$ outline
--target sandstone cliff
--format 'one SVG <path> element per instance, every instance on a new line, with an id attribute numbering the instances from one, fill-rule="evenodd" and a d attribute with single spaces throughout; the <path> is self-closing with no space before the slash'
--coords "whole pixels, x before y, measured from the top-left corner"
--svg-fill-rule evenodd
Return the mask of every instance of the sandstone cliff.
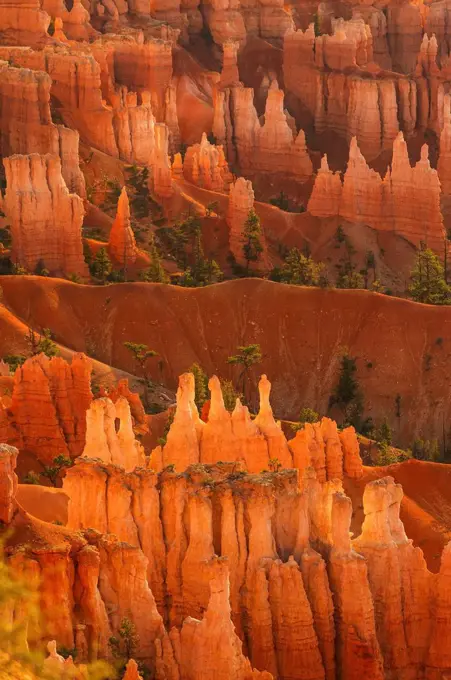
<path id="1" fill-rule="evenodd" d="M 43 266 L 54 274 L 75 274 L 82 277 L 87 275 L 87 266 L 84 259 L 81 228 L 84 214 L 83 200 L 78 196 L 70 193 L 61 174 L 61 162 L 58 156 L 31 154 L 27 156 L 15 155 L 4 159 L 6 178 L 6 190 L 3 204 L 5 213 L 10 221 L 12 242 L 11 252 L 12 260 L 30 272 L 34 272 L 38 266 Z"/>
<path id="2" fill-rule="evenodd" d="M 0 48 L 0 59 L 10 59 L 16 63 L 16 55 L 18 55 L 18 63 L 23 62 L 23 68 L 14 68 L 0 61 L 0 154 L 5 157 L 15 154 L 29 154 L 34 153 L 59 155 L 61 159 L 63 177 L 70 191 L 85 197 L 85 181 L 79 167 L 78 149 L 79 137 L 76 131 L 63 126 L 53 124 L 50 109 L 50 92 L 52 84 L 51 78 L 40 70 L 42 64 L 35 64 L 30 51 L 26 49 Z"/>
<path id="3" fill-rule="evenodd" d="M 107 641 L 127 615 L 134 623 L 142 641 L 136 653 L 161 680 L 202 677 L 214 666 L 220 677 L 269 680 L 274 678 L 302 680 L 306 675 L 317 680 L 339 676 L 360 679 L 364 673 L 381 680 L 387 676 L 420 678 L 424 668 L 431 679 L 450 668 L 447 652 L 439 647 L 439 637 L 447 632 L 446 584 L 449 579 L 447 549 L 443 555 L 441 572 L 434 579 L 426 568 L 422 554 L 408 539 L 398 515 L 403 491 L 390 476 L 367 484 L 363 499 L 365 517 L 360 536 L 351 543 L 349 530 L 352 507 L 337 476 L 350 469 L 355 475 L 361 462 L 353 442 L 354 432 L 338 434 L 335 423 L 325 419 L 310 431 L 310 444 L 303 449 L 302 468 L 246 475 L 238 462 L 221 462 L 214 465 L 191 465 L 183 474 L 166 470 L 159 475 L 141 468 L 128 472 L 114 465 L 82 457 L 67 473 L 64 486 L 70 497 L 69 528 L 46 528 L 18 509 L 14 515 L 14 449 L 4 449 L 4 479 L 0 502 L 2 518 L 12 527 L 27 526 L 35 542 L 23 551 L 8 550 L 16 571 L 39 583 L 46 635 L 64 645 L 78 644 L 92 658 L 108 654 Z M 201 425 L 190 402 L 191 378 L 185 378 L 185 425 L 191 419 L 194 444 L 197 431 L 207 433 L 208 423 Z M 224 419 L 217 383 L 212 381 L 214 428 Z M 263 382 L 261 422 L 272 432 L 267 386 Z M 168 619 L 173 627 L 168 635 L 162 621 Z M 58 549 L 47 542 L 59 536 Z M 390 565 L 390 579 L 386 579 L 386 564 Z"/>
<path id="4" fill-rule="evenodd" d="M 383 179 L 378 173 L 367 165 L 355 138 L 351 142 L 348 163 L 342 186 L 338 173 L 331 172 L 324 157 L 307 207 L 313 215 L 323 217 L 339 215 L 351 222 L 367 224 L 377 230 L 391 231 L 401 235 L 417 247 L 423 242 L 438 252 L 442 252 L 444 235 L 443 217 L 440 208 L 440 192 L 441 188 L 438 172 L 431 168 L 428 156 L 428 147 L 424 144 L 421 150 L 421 158 L 415 166 L 410 165 L 407 146 L 402 133 L 399 133 L 393 145 L 393 156 L 391 165 Z M 445 164 L 446 154 L 446 127 L 443 133 L 443 161 L 438 168 L 446 176 Z"/>
<path id="5" fill-rule="evenodd" d="M 279 175 L 284 178 L 289 178 L 301 183 L 306 181 L 312 174 L 312 164 L 306 148 L 304 131 L 297 131 L 290 126 L 288 117 L 284 110 L 284 92 L 279 89 L 277 81 L 273 80 L 268 92 L 263 126 L 260 123 L 253 102 L 254 93 L 251 88 L 233 88 L 233 117 L 234 135 L 238 159 L 242 173 L 251 177 L 257 173 L 269 173 Z"/>
<path id="6" fill-rule="evenodd" d="M 50 359 L 41 354 L 27 360 L 15 373 L 11 407 L 7 411 L 14 438 L 11 443 L 36 455 L 39 460 L 50 464 L 55 456 L 62 454 L 72 457 L 79 455 L 84 447 L 86 426 L 86 411 L 92 399 L 90 387 L 91 361 L 83 354 L 74 355 L 71 365 L 58 356 Z"/>

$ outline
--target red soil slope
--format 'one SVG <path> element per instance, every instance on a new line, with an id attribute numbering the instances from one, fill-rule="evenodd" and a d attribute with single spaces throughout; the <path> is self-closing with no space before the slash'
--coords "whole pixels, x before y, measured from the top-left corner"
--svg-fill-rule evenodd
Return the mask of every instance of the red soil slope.
<path id="1" fill-rule="evenodd" d="M 16 317 L 24 319 L 36 328 L 50 327 L 58 342 L 74 350 L 86 352 L 103 363 L 131 372 L 135 370 L 131 355 L 122 343 L 126 341 L 144 342 L 160 354 L 161 362 L 155 360 L 152 370 L 153 377 L 171 387 L 176 386 L 177 376 L 197 360 L 209 374 L 216 372 L 225 379 L 236 375 L 237 369 L 227 364 L 227 359 L 239 345 L 255 342 L 261 344 L 264 360 L 253 376 L 265 371 L 273 384 L 272 400 L 278 416 L 295 420 L 302 406 L 311 406 L 323 414 L 327 412 L 329 397 L 337 380 L 341 356 L 346 351 L 357 358 L 358 378 L 365 397 L 365 414 L 372 416 L 376 423 L 387 417 L 395 431 L 395 441 L 407 446 L 416 435 L 440 438 L 451 416 L 450 386 L 448 377 L 451 358 L 451 309 L 424 305 L 363 291 L 346 291 L 311 289 L 278 284 L 263 280 L 238 280 L 200 289 L 189 289 L 157 284 L 134 283 L 99 287 L 82 286 L 61 280 L 32 277 L 3 276 L 3 302 L 10 311 L 0 310 L 0 352 L 11 352 L 23 333 Z M 401 395 L 401 416 L 396 416 L 395 397 Z"/>

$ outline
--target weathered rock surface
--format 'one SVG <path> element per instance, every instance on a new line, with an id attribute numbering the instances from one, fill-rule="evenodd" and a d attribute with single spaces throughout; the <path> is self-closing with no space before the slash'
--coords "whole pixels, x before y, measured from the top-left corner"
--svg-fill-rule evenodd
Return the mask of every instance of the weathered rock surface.
<path id="1" fill-rule="evenodd" d="M 251 88 L 233 88 L 233 118 L 234 134 L 239 164 L 243 174 L 251 177 L 257 173 L 270 173 L 302 183 L 309 179 L 312 173 L 312 164 L 306 148 L 304 131 L 293 129 L 289 124 L 287 116 L 284 110 L 284 92 L 278 87 L 278 83 L 274 79 L 268 91 L 263 125 L 260 124 L 253 102 L 254 92 Z"/>
<path id="2" fill-rule="evenodd" d="M 189 181 L 201 187 L 214 191 L 225 192 L 228 188 L 232 179 L 224 154 L 223 147 L 210 144 L 204 132 L 200 143 L 188 147 L 183 162 L 180 167 L 181 160 L 180 153 L 175 157 L 172 169 L 174 178 L 182 176 Z"/>
<path id="3" fill-rule="evenodd" d="M 129 202 L 127 192 L 125 187 L 123 187 L 118 202 L 116 216 L 111 229 L 109 237 L 108 249 L 111 256 L 124 267 L 135 262 L 138 255 L 138 250 L 134 234 L 131 227 Z"/>
<path id="4" fill-rule="evenodd" d="M 129 403 L 125 397 L 121 396 L 113 403 L 107 396 L 94 400 L 90 405 L 86 415 L 86 443 L 81 457 L 88 458 L 96 458 L 105 463 L 111 463 L 122 468 L 127 472 L 145 465 L 145 458 L 143 446 L 135 439 Z"/>
<path id="5" fill-rule="evenodd" d="M 10 221 L 12 241 L 11 253 L 13 261 L 33 273 L 38 266 L 44 267 L 54 274 L 75 274 L 82 277 L 87 275 L 87 266 L 84 259 L 81 228 L 84 214 L 83 200 L 78 196 L 70 193 L 62 176 L 60 160 L 58 156 L 31 154 L 27 156 L 15 155 L 4 159 L 7 186 L 3 203 L 5 213 Z"/>
<path id="6" fill-rule="evenodd" d="M 410 165 L 407 146 L 402 133 L 399 133 L 394 143 L 392 163 L 384 178 L 368 166 L 360 150 L 355 137 L 351 142 L 348 165 L 344 175 L 341 196 L 339 190 L 341 183 L 338 174 L 330 171 L 324 159 L 319 170 L 308 206 L 311 213 L 318 216 L 324 217 L 338 214 L 351 222 L 367 224 L 377 230 L 390 231 L 401 235 L 417 247 L 423 242 L 437 251 L 442 253 L 444 233 L 443 218 L 440 208 L 440 181 L 437 171 L 431 168 L 428 156 L 428 147 L 424 144 L 421 150 L 421 158 L 415 166 Z M 446 127 L 443 133 L 443 162 L 439 169 L 446 174 L 445 166 L 446 152 Z"/>
<path id="7" fill-rule="evenodd" d="M 11 427 L 12 437 L 11 443 L 34 454 L 38 459 L 47 464 L 51 464 L 55 456 L 62 454 L 74 458 L 82 452 L 85 443 L 86 421 L 86 412 L 92 400 L 90 384 L 91 362 L 84 354 L 75 354 L 70 365 L 60 357 L 49 359 L 42 353 L 27 360 L 15 373 L 11 407 L 7 411 L 8 420 Z"/>
<path id="8" fill-rule="evenodd" d="M 23 68 L 10 67 L 7 62 L 0 62 L 0 152 L 3 157 L 19 154 L 29 154 L 33 153 L 59 155 L 61 159 L 63 177 L 70 192 L 85 197 L 85 180 L 80 170 L 78 153 L 79 139 L 77 131 L 63 126 L 53 124 L 50 108 L 50 92 L 53 80 L 44 72 L 45 67 L 41 57 L 43 53 L 33 52 L 26 48 L 0 48 L 0 59 L 9 59 Z"/>

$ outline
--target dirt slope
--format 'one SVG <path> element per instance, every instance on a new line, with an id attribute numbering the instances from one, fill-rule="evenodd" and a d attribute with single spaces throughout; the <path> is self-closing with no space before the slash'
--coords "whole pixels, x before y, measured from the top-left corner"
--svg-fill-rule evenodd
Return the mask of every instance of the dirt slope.
<path id="1" fill-rule="evenodd" d="M 416 434 L 440 439 L 450 417 L 451 309 L 421 305 L 364 291 L 346 291 L 311 289 L 278 284 L 263 280 L 238 280 L 200 289 L 188 289 L 158 284 L 135 283 L 97 287 L 83 286 L 56 279 L 4 276 L 1 281 L 3 301 L 9 310 L 0 309 L 0 351 L 12 351 L 11 343 L 21 332 L 16 316 L 37 327 L 51 327 L 57 341 L 73 350 L 84 351 L 103 363 L 131 372 L 134 368 L 131 356 L 122 344 L 126 341 L 144 342 L 160 354 L 161 361 L 154 360 L 153 377 L 174 388 L 178 375 L 197 360 L 208 373 L 217 372 L 225 378 L 236 374 L 236 369 L 226 363 L 238 344 L 261 343 L 264 359 L 256 374 L 266 372 L 273 383 L 273 402 L 277 415 L 296 420 L 301 406 L 311 406 L 323 414 L 327 411 L 329 397 L 337 379 L 341 355 L 346 351 L 357 358 L 358 376 L 365 398 L 365 412 L 377 422 L 387 416 L 395 432 L 397 443 L 408 445 Z M 401 395 L 400 417 L 396 416 L 395 397 Z"/>

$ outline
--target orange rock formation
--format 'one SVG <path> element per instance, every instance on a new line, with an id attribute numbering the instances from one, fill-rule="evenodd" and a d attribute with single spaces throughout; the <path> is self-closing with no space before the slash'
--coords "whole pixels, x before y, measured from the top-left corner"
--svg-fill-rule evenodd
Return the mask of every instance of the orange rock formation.
<path id="1" fill-rule="evenodd" d="M 49 76 L 42 72 L 44 65 L 41 58 L 37 63 L 33 55 L 42 55 L 42 53 L 33 53 L 25 48 L 0 48 L 0 59 L 11 59 L 14 63 L 23 64 L 23 68 L 14 68 L 0 61 L 0 149 L 3 157 L 19 154 L 29 154 L 33 153 L 59 155 L 61 159 L 63 177 L 70 191 L 85 197 L 85 181 L 79 167 L 78 151 L 79 137 L 76 131 L 63 126 L 53 124 L 50 109 L 50 93 L 52 82 Z"/>
<path id="2" fill-rule="evenodd" d="M 0 500 L 1 519 L 13 528 L 26 523 L 40 541 L 19 552 L 10 549 L 10 564 L 30 578 L 39 579 L 46 634 L 60 644 L 79 644 L 91 658 L 107 654 L 107 639 L 116 632 L 124 615 L 134 622 L 141 641 L 136 652 L 160 680 L 208 678 L 213 667 L 221 678 L 296 678 L 361 678 L 363 673 L 378 679 L 407 673 L 416 679 L 425 671 L 433 679 L 450 669 L 449 655 L 440 643 L 448 625 L 446 587 L 449 577 L 449 549 L 443 552 L 441 572 L 435 578 L 428 572 L 420 549 L 407 538 L 399 516 L 402 488 L 389 476 L 366 485 L 363 501 L 365 517 L 360 535 L 352 542 L 349 530 L 352 512 L 351 500 L 343 494 L 341 478 L 349 471 L 361 475 L 361 463 L 352 429 L 339 434 L 333 421 L 326 419 L 305 429 L 308 441 L 301 468 L 246 475 L 236 458 L 213 465 L 194 464 L 178 474 L 167 470 L 158 475 L 141 467 L 129 472 L 110 464 L 82 457 L 68 472 L 63 484 L 70 498 L 68 528 L 55 527 L 61 544 L 58 550 L 43 541 L 42 527 L 15 505 L 15 449 L 3 447 L 4 485 Z M 178 407 L 172 433 L 186 431 L 184 447 L 223 442 L 222 456 L 235 447 L 228 423 L 234 418 L 224 414 L 218 381 L 212 378 L 211 432 L 207 437 L 210 421 L 201 424 L 192 401 L 193 379 L 189 374 L 181 377 Z M 264 427 L 266 441 L 281 450 L 288 445 L 274 435 L 266 380 L 261 385 L 262 408 L 255 428 Z M 53 644 L 48 664 L 62 663 Z M 136 677 L 136 664 L 130 663 L 126 674 Z M 168 619 L 173 627 L 167 634 L 162 621 Z M 301 430 L 295 438 L 302 449 Z M 256 431 L 248 438 L 261 441 Z"/>
<path id="3" fill-rule="evenodd" d="M 96 458 L 106 463 L 111 463 L 128 471 L 145 464 L 144 449 L 134 437 L 130 407 L 126 398 L 121 395 L 114 403 L 106 397 L 97 399 L 92 402 L 86 414 L 86 443 L 81 457 L 90 458 Z M 117 420 L 119 423 L 116 427 Z"/>
<path id="4" fill-rule="evenodd" d="M 60 160 L 57 156 L 32 154 L 28 156 L 15 155 L 4 159 L 7 186 L 3 206 L 11 225 L 12 247 L 12 260 L 33 273 L 38 265 L 46 267 L 51 273 L 86 276 L 87 266 L 84 260 L 81 229 L 84 215 L 83 201 L 79 196 L 70 193 L 63 179 Z"/>
<path id="5" fill-rule="evenodd" d="M 31 452 L 44 463 L 50 464 L 55 456 L 62 454 L 73 458 L 82 452 L 85 443 L 86 421 L 86 412 L 92 399 L 90 386 L 91 362 L 84 354 L 75 354 L 70 365 L 60 357 L 48 359 L 43 353 L 27 360 L 15 373 L 11 407 L 6 410 L 7 419 L 10 427 L 10 442 L 20 448 Z"/>
<path id="6" fill-rule="evenodd" d="M 180 153 L 175 157 L 172 169 L 174 177 L 180 177 L 181 173 L 187 180 L 204 188 L 214 191 L 224 192 L 230 184 L 232 177 L 225 159 L 223 147 L 210 144 L 204 132 L 200 143 L 188 147 L 181 167 L 180 168 L 181 158 Z"/>
<path id="7" fill-rule="evenodd" d="M 135 262 L 138 255 L 138 250 L 135 239 L 130 220 L 130 207 L 127 192 L 125 187 L 123 187 L 118 202 L 116 216 L 110 232 L 108 248 L 111 256 L 124 267 Z"/>
<path id="8" fill-rule="evenodd" d="M 407 147 L 403 134 L 399 133 L 393 146 L 393 157 L 391 166 L 383 179 L 376 171 L 369 168 L 360 150 L 355 136 L 351 142 L 349 159 L 342 186 L 338 174 L 328 170 L 327 159 L 322 161 L 308 205 L 309 212 L 320 217 L 339 215 L 351 222 L 367 224 L 378 230 L 389 231 L 399 234 L 417 246 L 423 242 L 441 252 L 443 248 L 444 229 L 442 215 L 440 209 L 440 183 L 437 171 L 431 168 L 428 156 L 428 147 L 424 144 L 421 150 L 421 159 L 413 168 L 410 164 Z M 443 143 L 445 149 L 446 136 Z"/>
<path id="9" fill-rule="evenodd" d="M 249 88 L 233 88 L 233 115 L 234 133 L 239 163 L 243 174 L 252 176 L 257 173 L 264 173 L 279 174 L 283 177 L 288 177 L 302 183 L 306 181 L 312 174 L 312 165 L 306 148 L 304 131 L 293 131 L 284 109 L 284 92 L 279 89 L 277 81 L 273 80 L 268 91 L 264 120 L 264 125 L 260 124 L 253 102 L 254 92 Z"/>

